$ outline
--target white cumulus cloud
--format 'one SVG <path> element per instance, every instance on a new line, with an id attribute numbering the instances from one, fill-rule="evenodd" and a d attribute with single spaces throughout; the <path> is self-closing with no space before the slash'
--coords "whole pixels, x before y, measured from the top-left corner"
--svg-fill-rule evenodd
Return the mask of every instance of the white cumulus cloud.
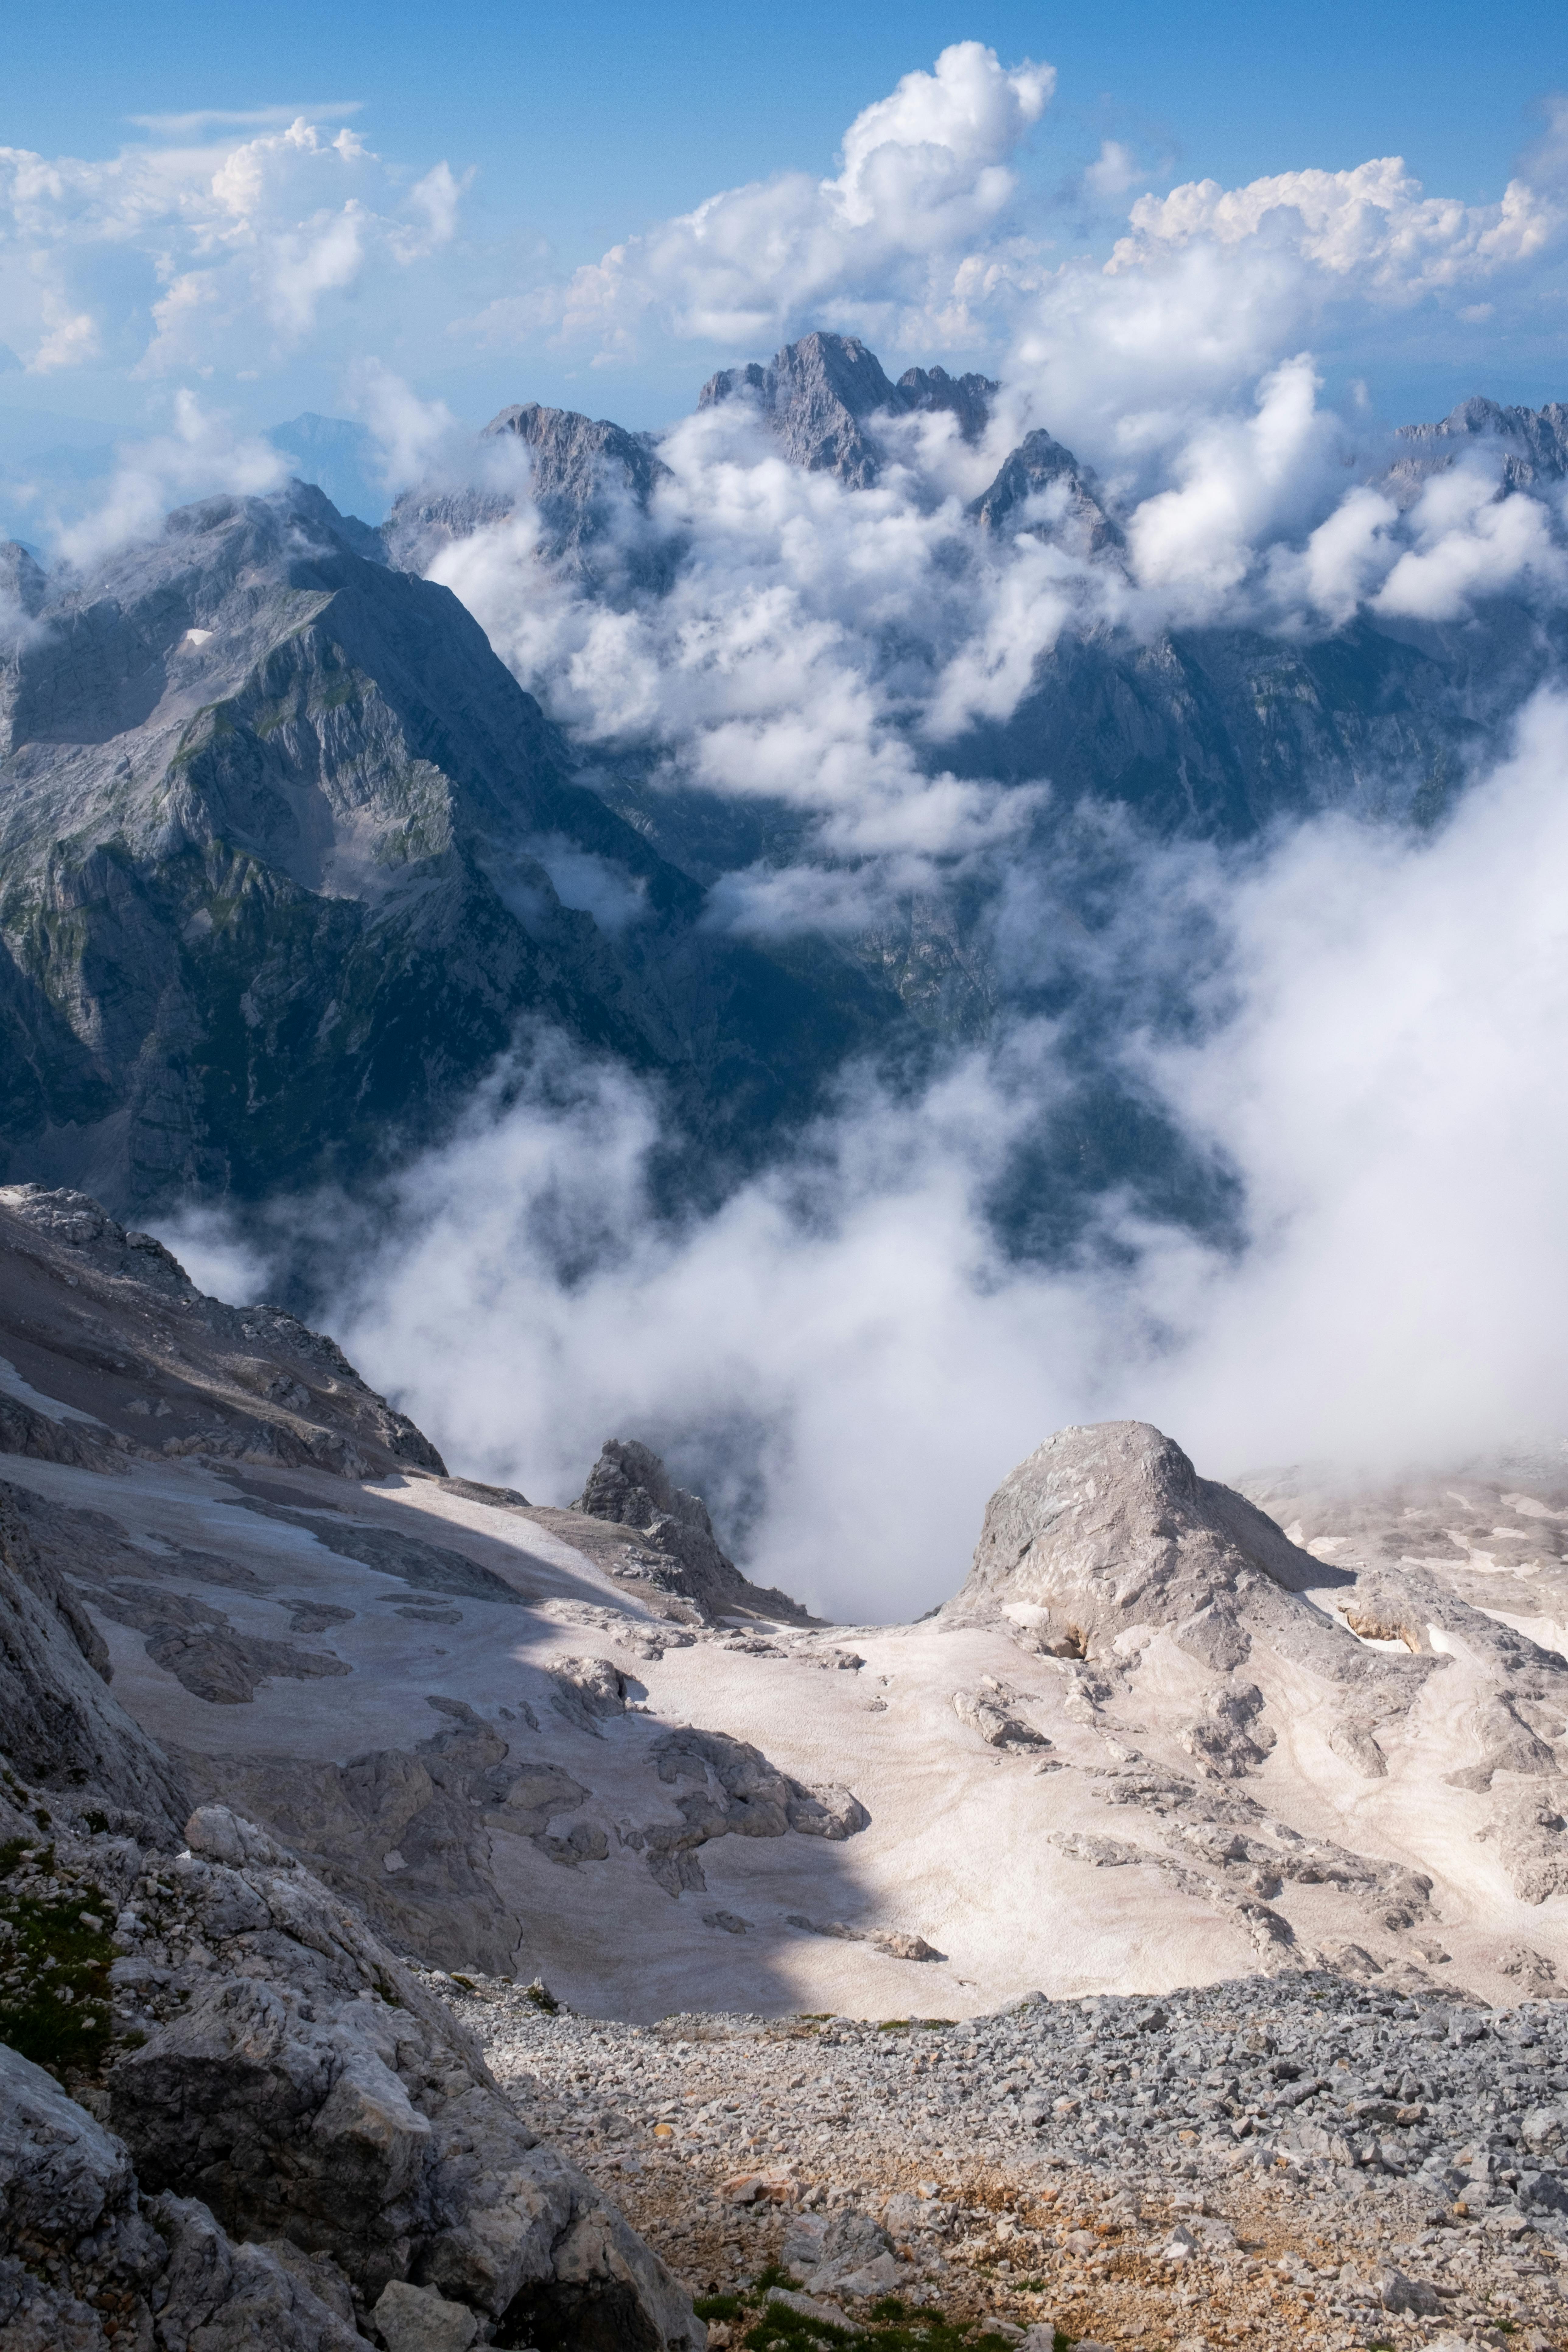
<path id="1" fill-rule="evenodd" d="M 1016 268 L 1032 279 L 1033 254 L 1009 248 L 1004 228 L 1017 184 L 1011 159 L 1043 112 L 1055 85 L 1054 68 L 1028 62 L 1005 68 L 983 44 L 968 40 L 944 49 L 931 72 L 914 71 L 854 119 L 842 139 L 840 173 L 826 180 L 793 171 L 712 195 L 695 210 L 614 247 L 553 295 L 538 289 L 494 302 L 469 326 L 482 340 L 508 345 L 550 321 L 561 339 L 625 354 L 655 334 L 749 345 L 777 340 L 806 324 L 836 324 L 850 314 L 894 348 L 942 348 L 991 336 L 983 314 Z"/>
<path id="2" fill-rule="evenodd" d="M 168 142 L 127 148 L 110 159 L 47 158 L 19 148 L 0 148 L 0 335 L 37 373 L 102 362 L 142 375 L 271 365 L 319 331 L 326 305 L 380 267 L 396 273 L 453 237 L 461 185 L 443 163 L 407 189 L 351 128 L 327 128 L 302 116 L 277 124 L 264 109 L 259 128 L 237 117 L 246 137 L 216 136 L 228 118 L 205 114 L 169 121 Z"/>

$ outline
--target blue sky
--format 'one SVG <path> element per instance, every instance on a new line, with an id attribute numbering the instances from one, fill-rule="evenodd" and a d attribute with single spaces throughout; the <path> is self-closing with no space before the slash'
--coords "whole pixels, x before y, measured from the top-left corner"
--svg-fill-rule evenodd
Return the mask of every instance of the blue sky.
<path id="1" fill-rule="evenodd" d="M 151 369 L 144 355 L 157 236 L 138 281 L 117 227 L 94 249 L 67 223 L 72 287 L 13 340 L 25 363 L 0 374 L 0 407 L 13 455 L 47 440 L 160 429 L 182 383 L 255 425 L 308 408 L 343 413 L 353 364 L 373 360 L 471 422 L 506 401 L 537 395 L 649 425 L 686 408 L 711 365 L 765 348 L 768 337 L 660 329 L 573 342 L 553 318 L 479 337 L 460 326 L 519 288 L 552 281 L 720 191 L 789 171 L 827 178 L 849 122 L 955 41 L 984 43 L 1005 68 L 1030 58 L 1056 68 L 1055 96 L 1006 155 L 1016 182 L 1006 234 L 1034 239 L 1052 266 L 1109 252 L 1131 194 L 1211 177 L 1229 188 L 1282 171 L 1347 171 L 1371 158 L 1401 153 L 1428 194 L 1495 205 L 1519 157 L 1542 138 L 1546 101 L 1568 86 L 1568 22 L 1561 7 L 1517 6 L 1495 38 L 1457 5 L 1285 9 L 1126 5 L 1110 13 L 994 5 L 739 11 L 730 5 L 414 8 L 396 5 L 130 10 L 89 0 L 66 15 L 37 10 L 8 24 L 3 138 L 10 147 L 93 161 L 254 135 L 238 121 L 171 130 L 173 116 L 302 110 L 331 134 L 345 121 L 380 162 L 376 211 L 398 259 L 294 305 L 309 320 L 253 347 L 207 296 L 208 344 L 187 338 Z M 1333 394 L 1361 378 L 1386 415 L 1436 414 L 1471 388 L 1533 403 L 1568 392 L 1561 283 L 1553 262 L 1526 302 L 1458 304 L 1306 324 Z M 444 160 L 461 194 L 429 255 L 405 262 L 398 197 Z M 1087 205 L 1079 175 L 1110 140 L 1137 174 L 1117 201 Z M 929 354 L 996 366 L 1000 330 Z M 100 323 L 40 371 L 28 351 L 91 318 Z M 859 324 L 854 288 L 823 307 L 836 325 Z M 887 340 L 889 312 L 865 307 L 867 340 Z M 301 218 L 321 209 L 320 191 L 300 197 Z"/>

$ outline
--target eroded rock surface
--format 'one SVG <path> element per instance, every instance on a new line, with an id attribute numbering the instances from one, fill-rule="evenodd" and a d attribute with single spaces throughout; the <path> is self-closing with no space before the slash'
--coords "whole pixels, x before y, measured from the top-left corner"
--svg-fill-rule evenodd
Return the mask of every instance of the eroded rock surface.
<path id="1" fill-rule="evenodd" d="M 986 421 L 997 384 L 974 373 L 953 380 L 944 370 L 911 368 L 894 384 L 874 354 L 855 338 L 816 331 L 784 347 L 766 367 L 754 363 L 719 372 L 701 388 L 700 408 L 739 398 L 752 399 L 778 438 L 785 457 L 809 470 L 831 472 L 852 489 L 874 484 L 887 459 L 875 420 L 921 411 L 948 410 L 957 416 L 964 439 L 977 438 Z"/>
<path id="2" fill-rule="evenodd" d="M 260 2345 L 279 2352 L 348 2352 L 363 2344 L 345 2279 L 330 2263 L 300 2263 L 296 2248 L 233 2242 L 202 2201 L 173 2196 L 143 2197 L 124 2143 L 62 2092 L 51 2076 L 0 2043 L 0 2336 L 9 2352 L 102 2352 L 118 2340 L 159 2346 L 159 2352 L 247 2352 Z"/>
<path id="3" fill-rule="evenodd" d="M 809 1622 L 805 1612 L 781 1591 L 752 1585 L 720 1548 L 702 1498 L 675 1486 L 659 1457 L 637 1440 L 607 1439 L 574 1507 L 584 1514 L 635 1529 L 648 1557 L 647 1564 L 665 1588 L 694 1601 L 710 1617 L 742 1609 L 795 1622 Z"/>
<path id="4" fill-rule="evenodd" d="M 221 1459 L 325 1469 L 353 1479 L 406 1466 L 442 1473 L 441 1456 L 413 1423 L 368 1386 L 332 1340 L 274 1305 L 237 1308 L 201 1294 L 171 1254 L 150 1234 L 127 1230 L 87 1194 L 22 1183 L 0 1188 L 0 1451 L 108 1471 L 140 1454 L 204 1454 Z"/>

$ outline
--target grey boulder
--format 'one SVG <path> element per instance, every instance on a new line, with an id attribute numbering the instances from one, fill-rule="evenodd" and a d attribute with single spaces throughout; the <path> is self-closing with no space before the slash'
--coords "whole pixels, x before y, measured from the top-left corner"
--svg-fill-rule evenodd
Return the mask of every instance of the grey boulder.
<path id="1" fill-rule="evenodd" d="M 130 2147 L 144 2187 L 201 2196 L 231 2235 L 281 2241 L 335 2263 L 367 2306 L 395 2282 L 426 2288 L 489 2319 L 501 2344 L 532 2342 L 538 2324 L 593 2323 L 608 2335 L 647 2347 L 700 2346 L 704 2335 L 674 2278 L 579 2170 L 539 2141 L 495 2084 L 473 2044 L 440 2002 L 421 1989 L 348 1906 L 224 1806 L 202 1808 L 186 1827 L 191 1849 L 170 1866 L 213 1970 L 190 1973 L 187 2001 L 110 2074 L 112 2121 Z"/>
<path id="2" fill-rule="evenodd" d="M 204 2204 L 177 2197 L 142 2200 L 126 2147 L 29 2062 L 0 2044 L 0 2336 L 9 2352 L 105 2352 L 111 2340 L 159 2347 L 159 2352 L 353 2352 L 363 2341 L 350 2322 L 268 2246 L 233 2243 Z M 111 2315 L 116 2335 L 106 2333 L 104 2315 Z"/>

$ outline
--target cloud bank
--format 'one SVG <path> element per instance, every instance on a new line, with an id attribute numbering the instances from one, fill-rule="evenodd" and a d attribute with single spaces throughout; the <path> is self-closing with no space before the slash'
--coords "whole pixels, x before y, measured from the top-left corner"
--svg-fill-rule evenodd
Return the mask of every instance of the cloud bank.
<path id="1" fill-rule="evenodd" d="M 401 1180 L 390 1228 L 358 1258 L 329 1311 L 352 1356 L 388 1386 L 460 1469 L 556 1502 L 572 1498 L 605 1434 L 638 1434 L 665 1448 L 745 1538 L 752 1570 L 840 1618 L 904 1617 L 941 1601 L 962 1580 L 986 1495 L 1047 1433 L 1071 1421 L 1137 1415 L 1170 1430 L 1212 1475 L 1313 1456 L 1385 1472 L 1415 1460 L 1447 1462 L 1568 1423 L 1561 1304 L 1568 1262 L 1560 1199 L 1568 1113 L 1555 1073 L 1568 1021 L 1568 918 L 1556 880 L 1568 852 L 1568 701 L 1549 692 L 1526 711 L 1513 749 L 1436 837 L 1416 841 L 1334 816 L 1304 826 L 1266 856 L 1173 850 L 1151 862 L 1129 924 L 1158 967 L 1194 908 L 1215 926 L 1224 950 L 1197 995 L 1195 1034 L 1178 1045 L 1131 1031 L 1124 1066 L 1194 1141 L 1241 1179 L 1247 1231 L 1234 1251 L 1141 1220 L 1111 1197 L 1071 1264 L 1047 1268 L 1009 1258 L 986 1208 L 1013 1144 L 1061 1086 L 1049 1026 L 1018 1027 L 991 1051 L 959 1056 L 919 1102 L 895 1101 L 859 1079 L 795 1155 L 708 1215 L 671 1225 L 653 1215 L 645 1174 L 658 1127 L 658 1101 L 620 1075 L 544 1041 L 520 1100 L 481 1097 L 458 1136 Z M 208 1227 L 167 1232 L 195 1265 L 233 1280 Z M 327 1208 L 340 1248 L 353 1217 Z"/>
<path id="2" fill-rule="evenodd" d="M 353 130 L 297 118 L 237 140 L 209 135 L 233 118 L 207 114 L 157 121 L 158 142 L 102 160 L 46 157 L 20 148 L 0 148 L 0 338 L 30 375 L 45 377 L 90 366 L 108 367 L 132 381 L 210 373 L 216 363 L 232 377 L 272 367 L 321 331 L 324 315 L 348 293 L 402 272 L 451 241 L 457 224 L 460 183 L 444 161 L 410 182 L 383 163 Z"/>
<path id="3" fill-rule="evenodd" d="M 990 298 L 1018 181 L 1010 162 L 1045 109 L 1056 83 L 1054 68 L 1028 61 L 1005 69 L 991 50 L 972 40 L 945 48 L 931 70 L 907 73 L 889 96 L 862 110 L 843 134 L 840 173 L 828 180 L 792 172 L 711 196 L 694 211 L 611 249 L 561 288 L 499 299 L 475 317 L 471 330 L 481 342 L 506 344 L 548 324 L 564 344 L 593 344 L 599 359 L 633 353 L 650 335 L 723 344 L 782 340 L 805 319 L 837 326 L 851 316 L 894 348 L 965 344 L 984 336 L 973 306 Z M 1033 251 L 1019 248 L 1024 280 L 1035 271 Z M 982 250 L 992 256 L 989 277 L 973 267 Z"/>

